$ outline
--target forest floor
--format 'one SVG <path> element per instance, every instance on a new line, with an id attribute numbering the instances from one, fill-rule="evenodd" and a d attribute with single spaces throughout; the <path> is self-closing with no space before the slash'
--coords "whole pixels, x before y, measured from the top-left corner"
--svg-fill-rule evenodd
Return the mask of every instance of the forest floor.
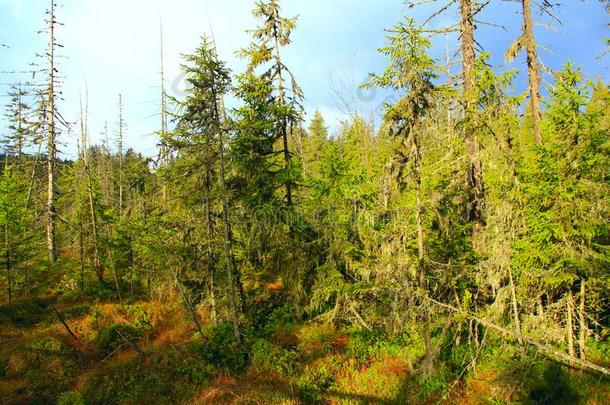
<path id="1" fill-rule="evenodd" d="M 244 342 L 237 345 L 227 324 L 204 328 L 204 339 L 197 333 L 176 296 L 153 300 L 126 300 L 122 304 L 109 298 L 100 298 L 94 302 L 76 295 L 22 300 L 0 307 L 0 404 L 162 404 L 167 403 L 204 404 L 394 404 L 409 403 L 492 404 L 496 403 L 553 404 L 610 404 L 610 381 L 559 366 L 522 348 L 488 337 L 475 352 L 466 344 L 447 344 L 440 335 L 432 342 L 440 349 L 433 364 L 424 362 L 423 342 L 410 336 L 389 337 L 382 333 L 332 327 L 314 322 L 294 323 L 282 306 L 261 316 L 261 326 L 243 330 Z M 609 365 L 609 349 L 604 358 L 595 359 Z"/>

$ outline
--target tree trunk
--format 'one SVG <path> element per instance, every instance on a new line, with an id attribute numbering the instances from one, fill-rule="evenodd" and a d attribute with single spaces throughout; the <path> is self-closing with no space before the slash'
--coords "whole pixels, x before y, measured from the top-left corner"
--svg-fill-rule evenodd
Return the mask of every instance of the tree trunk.
<path id="1" fill-rule="evenodd" d="M 541 130 L 540 126 L 541 120 L 540 95 L 540 82 L 538 62 L 538 58 L 534 33 L 534 25 L 531 13 L 531 4 L 530 0 L 522 0 L 523 16 L 524 20 L 523 25 L 523 33 L 527 56 L 527 63 L 529 79 L 532 112 L 534 128 L 534 134 L 536 143 L 542 145 Z"/>
<path id="2" fill-rule="evenodd" d="M 419 144 L 416 133 L 412 133 L 411 137 L 414 157 L 413 162 L 413 168 L 416 186 L 416 214 L 417 232 L 418 254 L 419 286 L 420 289 L 427 298 L 427 291 L 425 265 L 425 251 L 424 240 L 423 217 L 423 208 L 421 199 L 421 195 L 420 154 Z M 430 323 L 430 309 L 427 300 L 422 301 L 424 324 L 424 337 L 426 352 L 426 357 L 430 358 L 432 352 L 429 327 Z"/>
<path id="3" fill-rule="evenodd" d="M 587 331 L 586 312 L 586 281 L 584 277 L 581 280 L 579 315 L 579 338 L 578 342 L 579 346 L 579 357 L 584 360 L 586 359 L 586 341 L 588 330 Z"/>
<path id="4" fill-rule="evenodd" d="M 235 290 L 236 284 L 239 290 L 243 310 L 245 306 L 245 295 L 243 291 L 243 287 L 238 273 L 234 267 L 233 250 L 231 227 L 229 219 L 229 207 L 227 197 L 227 190 L 225 176 L 224 137 L 224 131 L 222 127 L 221 109 L 218 102 L 222 102 L 217 99 L 223 95 L 217 95 L 213 84 L 214 106 L 214 110 L 218 134 L 220 163 L 220 183 L 222 191 L 222 215 L 224 236 L 223 253 L 224 251 L 225 266 L 228 278 L 231 319 L 235 338 L 238 343 L 241 343 L 241 334 L 239 328 L 239 322 L 237 310 Z M 222 106 L 222 112 L 224 115 L 224 106 Z"/>
<path id="5" fill-rule="evenodd" d="M 282 72 L 282 64 L 279 51 L 280 47 L 279 40 L 276 32 L 275 35 L 276 36 L 275 43 L 275 56 L 276 68 L 278 72 L 277 78 L 278 82 L 277 88 L 279 97 L 279 103 L 281 108 L 283 108 L 285 104 L 285 96 Z M 289 174 L 291 167 L 291 158 L 289 148 L 288 139 L 287 122 L 286 118 L 282 115 L 279 125 L 279 135 L 282 139 L 283 145 L 283 153 L 285 164 L 285 169 Z M 289 207 L 292 205 L 292 185 L 289 175 L 285 182 L 286 194 L 286 201 Z"/>
<path id="6" fill-rule="evenodd" d="M 468 185 L 470 190 L 468 211 L 470 220 L 475 224 L 474 233 L 478 232 L 484 224 L 483 212 L 484 192 L 482 165 L 480 155 L 480 148 L 476 132 L 476 113 L 475 109 L 476 99 L 476 93 L 475 84 L 476 80 L 475 63 L 475 52 L 474 29 L 472 0 L 460 0 L 462 69 L 466 124 L 465 129 L 465 141 L 468 158 Z"/>
<path id="7" fill-rule="evenodd" d="M 5 235 L 5 262 L 7 273 L 7 281 L 8 303 L 11 304 L 12 302 L 12 287 L 13 283 L 12 272 L 12 265 L 10 251 L 9 232 L 9 228 L 8 223 L 4 225 Z"/>
<path id="8" fill-rule="evenodd" d="M 82 136 L 83 158 L 85 174 L 87 179 L 87 191 L 89 208 L 91 221 L 93 244 L 93 252 L 94 266 L 100 285 L 103 285 L 103 271 L 99 255 L 98 242 L 98 233 L 93 192 L 93 188 L 88 156 L 89 149 L 88 144 L 88 128 L 87 121 L 88 107 L 87 107 L 83 116 L 82 106 L 81 104 L 81 130 Z"/>
<path id="9" fill-rule="evenodd" d="M 164 138 L 168 132 L 168 122 L 167 118 L 168 114 L 167 103 L 167 95 L 165 87 L 164 53 L 163 36 L 163 28 L 161 20 L 160 23 L 160 69 L 161 91 L 161 105 L 160 112 L 161 120 L 160 165 L 163 168 L 167 163 L 167 150 L 164 144 Z M 161 189 L 163 205 L 167 210 L 167 185 L 165 179 L 161 179 Z"/>
<path id="10" fill-rule="evenodd" d="M 206 188 L 205 208 L 205 216 L 207 236 L 208 257 L 207 264 L 209 275 L 209 282 L 211 305 L 211 318 L 214 325 L 218 324 L 217 323 L 216 301 L 215 286 L 215 264 L 214 255 L 212 247 L 213 236 L 211 202 L 211 175 L 210 170 L 207 170 L 206 175 L 205 190 Z"/>
<path id="11" fill-rule="evenodd" d="M 543 304 L 542 301 L 542 295 L 541 295 L 537 297 L 538 315 L 543 321 L 545 317 Z"/>
<path id="12" fill-rule="evenodd" d="M 512 274 L 512 270 L 509 263 L 508 267 L 508 271 L 511 293 L 511 297 L 512 303 L 513 313 L 515 324 L 515 330 L 518 335 L 521 335 L 521 326 L 518 309 L 516 293 L 516 289 L 513 278 Z M 522 340 L 519 340 L 519 343 L 522 344 Z"/>
<path id="13" fill-rule="evenodd" d="M 606 376 L 610 376 L 610 370 L 592 363 L 585 360 L 579 359 L 573 356 L 569 356 L 564 353 L 544 344 L 538 342 L 525 336 L 518 336 L 512 331 L 499 326 L 483 318 L 478 317 L 465 311 L 427 297 L 426 299 L 438 306 L 466 316 L 475 321 L 488 328 L 493 329 L 503 334 L 511 337 L 515 339 L 520 338 L 526 344 L 536 347 L 539 351 L 547 356 L 551 359 L 560 363 L 582 370 L 594 370 Z"/>
<path id="14" fill-rule="evenodd" d="M 170 265 L 171 271 L 174 277 L 175 282 L 178 288 L 183 301 L 186 308 L 198 332 L 203 336 L 203 330 L 200 323 L 196 312 L 192 305 L 190 298 L 186 294 L 183 287 L 178 278 L 177 273 L 174 268 Z"/>
<path id="15" fill-rule="evenodd" d="M 575 353 L 573 337 L 573 296 L 571 290 L 568 293 L 566 304 L 566 331 L 568 350 L 570 356 L 574 357 Z"/>
<path id="16" fill-rule="evenodd" d="M 84 291 L 84 272 L 85 268 L 84 247 L 84 243 L 83 230 L 84 226 L 82 217 L 81 218 L 79 229 L 79 248 L 80 270 L 80 285 L 81 291 Z"/>
<path id="17" fill-rule="evenodd" d="M 47 248 L 48 266 L 49 270 L 53 271 L 57 257 L 56 240 L 55 229 L 56 216 L 55 197 L 55 181 L 54 177 L 55 171 L 56 146 L 55 139 L 56 134 L 55 115 L 55 65 L 54 61 L 55 41 L 55 16 L 54 11 L 55 7 L 54 0 L 51 0 L 49 16 L 49 29 L 50 33 L 49 50 L 49 69 L 48 96 L 49 109 L 48 114 L 47 163 Z"/>
<path id="18" fill-rule="evenodd" d="M 124 128 L 123 109 L 122 95 L 119 93 L 119 124 L 118 147 L 118 152 L 119 174 L 119 212 L 122 217 L 123 214 L 123 136 L 124 136 L 123 132 Z"/>

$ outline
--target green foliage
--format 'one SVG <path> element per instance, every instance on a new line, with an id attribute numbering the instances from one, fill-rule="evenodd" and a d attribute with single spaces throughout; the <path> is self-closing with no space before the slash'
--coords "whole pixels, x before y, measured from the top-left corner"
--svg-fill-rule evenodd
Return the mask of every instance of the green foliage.
<path id="1" fill-rule="evenodd" d="M 48 299 L 34 298 L 17 301 L 10 305 L 4 305 L 0 306 L 0 322 L 5 323 L 11 323 L 15 326 L 25 327 L 34 325 L 48 318 L 51 313 L 50 303 Z"/>
<path id="2" fill-rule="evenodd" d="M 110 145 L 83 147 L 78 160 L 57 162 L 57 240 L 60 256 L 52 271 L 47 271 L 44 222 L 47 217 L 45 155 L 32 153 L 47 135 L 48 110 L 42 93 L 36 119 L 21 85 L 10 89 L 0 180 L 1 277 L 0 334 L 0 402 L 113 404 L 187 402 L 204 388 L 236 396 L 267 378 L 278 391 L 255 401 L 290 396 L 275 386 L 297 386 L 303 403 L 368 402 L 424 403 L 451 402 L 461 395 L 472 402 L 569 403 L 609 401 L 608 381 L 572 372 L 502 339 L 472 319 L 471 315 L 608 368 L 610 361 L 608 345 L 610 286 L 610 89 L 600 80 L 593 85 L 572 63 L 556 73 L 544 100 L 541 144 L 535 144 L 525 97 L 512 86 L 518 71 L 495 69 L 487 52 L 477 55 L 471 91 L 461 92 L 454 77 L 433 58 L 433 32 L 410 18 L 388 30 L 387 45 L 378 50 L 389 62 L 379 75 L 372 74 L 364 87 L 377 87 L 398 97 L 385 105 L 381 123 L 352 113 L 332 132 L 318 110 L 304 129 L 303 92 L 282 56 L 297 27 L 297 19 L 283 17 L 279 0 L 256 1 L 251 43 L 238 53 L 246 62 L 245 71 L 234 75 L 219 57 L 213 41 L 205 37 L 194 52 L 184 56 L 183 70 L 188 86 L 183 99 L 172 99 L 174 110 L 169 112 L 163 95 L 160 161 L 129 150 L 118 156 Z M 66 324 L 61 326 L 50 304 L 56 304 Z M 524 42 L 519 39 L 509 53 L 515 54 Z"/>
<path id="3" fill-rule="evenodd" d="M 249 361 L 247 347 L 237 342 L 234 335 L 232 325 L 228 324 L 220 324 L 206 329 L 205 332 L 207 339 L 201 348 L 201 355 L 209 364 L 213 364 L 218 370 L 225 370 L 235 374 L 239 374 L 246 370 Z"/>
<path id="4" fill-rule="evenodd" d="M 293 329 L 297 324 L 298 320 L 296 318 L 293 306 L 285 305 L 275 309 L 269 314 L 268 318 L 264 321 L 262 330 L 266 336 L 270 336 L 279 331 L 284 331 Z"/>
<path id="5" fill-rule="evenodd" d="M 75 391 L 68 391 L 63 393 L 58 397 L 57 404 L 60 405 L 85 405 L 85 401 L 80 393 Z"/>
<path id="6" fill-rule="evenodd" d="M 131 341 L 135 341 L 138 340 L 144 336 L 144 330 L 133 325 L 125 324 L 112 324 L 99 331 L 96 341 L 98 349 L 105 355 L 109 355 L 119 348 L 124 346 L 129 347 Z"/>
<path id="7" fill-rule="evenodd" d="M 264 339 L 257 339 L 252 345 L 250 366 L 253 371 L 258 372 L 275 372 L 283 375 L 290 376 L 294 374 L 297 370 L 297 361 L 299 354 L 295 349 L 286 349 L 276 345 Z"/>
<path id="8" fill-rule="evenodd" d="M 349 342 L 345 350 L 347 356 L 356 360 L 361 364 L 366 364 L 379 353 L 381 348 L 386 348 L 391 343 L 388 342 L 386 332 L 383 330 L 376 330 L 372 332 L 364 330 L 360 331 L 355 331 L 349 335 Z"/>

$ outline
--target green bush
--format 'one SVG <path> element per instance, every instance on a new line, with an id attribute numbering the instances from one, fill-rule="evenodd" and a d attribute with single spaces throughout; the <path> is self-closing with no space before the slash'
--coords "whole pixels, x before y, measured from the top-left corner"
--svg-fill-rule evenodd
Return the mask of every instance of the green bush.
<path id="1" fill-rule="evenodd" d="M 246 370 L 248 363 L 248 352 L 246 343 L 240 344 L 236 341 L 232 325 L 228 324 L 220 324 L 206 329 L 204 334 L 207 338 L 206 342 L 201 345 L 201 354 L 204 360 L 220 369 L 224 369 L 234 374 L 239 374 Z"/>
<path id="2" fill-rule="evenodd" d="M 97 344 L 98 348 L 103 354 L 108 355 L 115 351 L 119 347 L 127 344 L 126 339 L 136 340 L 140 338 L 144 335 L 143 330 L 134 326 L 127 324 L 112 324 L 98 331 Z"/>
<path id="3" fill-rule="evenodd" d="M 132 403 L 136 404 L 179 403 L 192 397 L 218 370 L 210 363 L 202 357 L 201 344 L 191 344 L 179 347 L 167 347 L 160 351 L 146 351 L 143 357 L 133 356 L 125 361 L 117 362 L 99 370 L 86 384 L 83 393 L 87 404 L 103 404 Z"/>
<path id="4" fill-rule="evenodd" d="M 536 362 L 530 370 L 524 374 L 524 381 L 529 387 L 528 393 L 529 399 L 526 403 L 539 404 L 576 404 L 582 402 L 583 394 L 581 391 L 583 387 L 579 386 L 578 381 L 569 375 L 562 366 L 547 362 Z"/>
<path id="5" fill-rule="evenodd" d="M 85 405 L 85 402 L 82 396 L 79 392 L 72 391 L 68 391 L 63 393 L 59 395 L 57 403 L 59 405 Z"/>
<path id="6" fill-rule="evenodd" d="M 33 299 L 25 299 L 16 301 L 9 305 L 0 306 L 0 323 L 11 323 L 15 326 L 20 327 L 27 327 L 41 322 L 49 318 L 52 314 L 52 310 L 50 307 L 51 300 L 45 299 L 31 298 Z"/>
<path id="7" fill-rule="evenodd" d="M 125 305 L 124 308 L 126 312 L 129 316 L 133 325 L 138 328 L 143 329 L 148 329 L 151 327 L 148 315 L 145 308 L 141 305 Z"/>
<path id="8" fill-rule="evenodd" d="M 171 403 L 171 390 L 176 383 L 171 374 L 165 375 L 166 379 L 158 375 L 165 370 L 142 367 L 137 357 L 126 363 L 118 364 L 105 370 L 88 381 L 83 393 L 87 404 L 98 405 L 106 405 L 122 403 L 127 398 L 133 403 Z"/>
<path id="9" fill-rule="evenodd" d="M 251 350 L 251 367 L 258 371 L 270 371 L 279 373 L 283 375 L 293 375 L 297 369 L 297 364 L 298 352 L 295 350 L 285 349 L 270 342 L 264 339 L 258 339 L 253 343 Z"/>
<path id="10" fill-rule="evenodd" d="M 318 363 L 307 366 L 298 380 L 298 388 L 300 396 L 305 403 L 321 403 L 326 397 L 326 391 L 334 386 L 341 364 L 335 356 L 331 356 Z"/>
<path id="11" fill-rule="evenodd" d="M 291 305 L 285 305 L 280 307 L 273 310 L 266 320 L 263 327 L 263 332 L 267 337 L 271 336 L 278 331 L 281 330 L 293 329 L 297 325 L 297 320 L 294 311 L 294 307 Z"/>
<path id="12" fill-rule="evenodd" d="M 386 342 L 387 336 L 385 332 L 381 330 L 368 331 L 366 330 L 357 330 L 349 333 L 349 342 L 345 350 L 347 356 L 354 359 L 361 364 L 368 363 L 381 346 L 383 346 Z"/>

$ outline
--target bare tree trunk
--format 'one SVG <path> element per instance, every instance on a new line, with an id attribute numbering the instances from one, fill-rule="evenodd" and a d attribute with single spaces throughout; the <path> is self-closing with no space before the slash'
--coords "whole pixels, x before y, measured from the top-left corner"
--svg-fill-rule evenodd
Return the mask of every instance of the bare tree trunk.
<path id="1" fill-rule="evenodd" d="M 457 327 L 455 343 L 455 346 L 459 346 L 461 342 L 461 335 L 462 323 L 458 323 Z M 456 308 L 461 308 L 462 305 L 459 298 L 457 291 L 455 287 L 453 287 L 454 299 L 455 297 L 456 304 Z"/>
<path id="2" fill-rule="evenodd" d="M 488 328 L 493 329 L 503 334 L 511 337 L 515 339 L 520 338 L 525 344 L 533 346 L 549 358 L 562 364 L 582 370 L 593 370 L 610 377 L 610 370 L 604 367 L 592 363 L 585 360 L 579 359 L 573 356 L 569 356 L 564 353 L 544 344 L 538 342 L 525 336 L 517 336 L 514 331 L 509 330 L 499 326 L 483 318 L 478 317 L 465 311 L 443 303 L 428 297 L 426 299 L 438 306 L 445 308 L 457 313 L 462 314 Z"/>
<path id="3" fill-rule="evenodd" d="M 81 128 L 83 152 L 83 158 L 85 173 L 87 180 L 87 191 L 92 230 L 93 246 L 93 252 L 94 266 L 100 285 L 103 284 L 103 271 L 99 255 L 98 242 L 98 234 L 92 183 L 91 172 L 89 165 L 88 152 L 89 154 L 88 139 L 88 127 L 87 120 L 88 108 L 87 106 L 83 116 L 82 104 L 81 106 Z"/>
<path id="4" fill-rule="evenodd" d="M 419 285 L 420 290 L 427 296 L 428 294 L 427 290 L 425 264 L 424 228 L 423 227 L 423 209 L 421 193 L 421 176 L 420 171 L 421 157 L 418 137 L 413 129 L 411 134 L 413 153 L 413 173 L 415 178 L 416 188 L 416 208 L 415 212 L 416 216 L 417 230 L 418 257 Z M 432 351 L 429 326 L 431 321 L 429 304 L 427 300 L 423 300 L 422 304 L 424 320 L 424 338 L 427 358 L 430 358 Z"/>
<path id="5" fill-rule="evenodd" d="M 474 233 L 478 232 L 484 224 L 483 212 L 484 192 L 482 165 L 480 155 L 480 148 L 475 126 L 476 114 L 475 108 L 476 100 L 476 93 L 475 84 L 476 80 L 475 63 L 475 52 L 474 29 L 472 0 L 460 0 L 462 68 L 466 120 L 465 133 L 465 141 L 469 161 L 468 166 L 468 184 L 470 189 L 469 202 L 469 220 L 475 223 Z"/>
<path id="6" fill-rule="evenodd" d="M 55 181 L 54 177 L 55 171 L 56 146 L 55 139 L 56 134 L 55 113 L 55 21 L 55 0 L 51 0 L 49 15 L 49 27 L 50 35 L 48 56 L 49 60 L 48 104 L 49 103 L 48 121 L 47 158 L 47 246 L 48 266 L 49 270 L 53 271 L 57 258 L 57 254 L 55 228 L 56 215 L 55 198 Z"/>
<path id="7" fill-rule="evenodd" d="M 282 64 L 280 56 L 280 46 L 277 32 L 276 34 L 275 45 L 275 61 L 277 68 L 278 76 L 277 74 L 279 101 L 280 107 L 284 107 L 285 103 L 285 96 L 282 72 Z M 283 145 L 283 152 L 285 164 L 285 169 L 289 172 L 291 168 L 291 159 L 288 141 L 287 121 L 285 117 L 282 117 L 280 123 L 279 130 L 279 134 L 282 139 Z M 286 199 L 288 206 L 292 206 L 292 186 L 290 178 L 285 181 L 286 193 Z"/>
<path id="8" fill-rule="evenodd" d="M 122 96 L 123 95 L 119 94 L 119 123 L 118 146 L 118 151 L 119 173 L 119 212 L 122 217 L 123 214 L 123 142 L 124 130 L 123 107 Z"/>
<path id="9" fill-rule="evenodd" d="M 575 354 L 573 336 L 573 296 L 571 290 L 568 293 L 566 304 L 566 330 L 568 349 L 569 355 L 574 358 Z"/>
<path id="10" fill-rule="evenodd" d="M 112 254 L 111 253 L 112 267 L 112 271 L 113 279 L 114 281 L 118 299 L 121 304 L 123 303 L 120 289 L 120 285 L 118 279 L 116 269 L 116 263 L 114 258 Z"/>
<path id="11" fill-rule="evenodd" d="M 245 307 L 245 296 L 239 274 L 234 267 L 233 248 L 231 226 L 229 219 L 229 207 L 226 192 L 227 191 L 225 173 L 224 138 L 224 130 L 222 126 L 221 112 L 224 117 L 224 105 L 218 106 L 222 101 L 222 94 L 216 94 L 216 89 L 213 83 L 212 89 L 215 101 L 214 104 L 214 110 L 218 134 L 220 165 L 220 180 L 222 199 L 222 213 L 224 237 L 223 252 L 224 252 L 225 266 L 228 278 L 231 319 L 235 338 L 238 343 L 242 342 L 239 326 L 239 321 L 236 302 L 235 289 L 237 285 L 242 303 L 242 311 Z"/>
<path id="12" fill-rule="evenodd" d="M 8 303 L 11 304 L 12 302 L 12 287 L 13 283 L 12 270 L 12 266 L 10 250 L 9 226 L 7 222 L 4 227 L 5 233 L 5 264 L 7 272 L 7 281 Z"/>
<path id="13" fill-rule="evenodd" d="M 210 170 L 207 169 L 205 186 L 206 190 L 205 207 L 205 212 L 206 226 L 208 241 L 208 261 L 207 261 L 210 280 L 209 282 L 211 305 L 211 316 L 213 324 L 217 324 L 216 300 L 215 287 L 215 261 L 212 246 L 213 236 L 211 202 L 211 175 Z"/>
<path id="14" fill-rule="evenodd" d="M 167 96 L 165 86 L 164 54 L 163 35 L 163 28 L 161 20 L 160 22 L 160 69 L 161 91 L 161 107 L 160 111 L 161 121 L 161 136 L 160 159 L 160 166 L 163 167 L 167 164 L 167 150 L 164 144 L 164 137 L 168 134 L 167 107 Z M 161 187 L 163 203 L 167 209 L 167 185 L 164 179 L 162 182 Z"/>
<path id="15" fill-rule="evenodd" d="M 542 301 L 542 295 L 541 295 L 537 297 L 538 315 L 543 321 L 545 316 L 544 313 L 544 309 Z"/>
<path id="16" fill-rule="evenodd" d="M 521 335 L 521 326 L 518 309 L 516 293 L 516 288 L 515 286 L 511 268 L 509 263 L 508 267 L 508 271 L 511 293 L 511 297 L 512 303 L 513 313 L 515 324 L 515 330 L 518 335 Z M 519 338 L 519 343 L 522 344 L 522 342 Z"/>
<path id="17" fill-rule="evenodd" d="M 587 331 L 586 312 L 586 281 L 584 277 L 582 277 L 581 280 L 579 315 L 579 357 L 584 360 L 586 359 L 586 341 L 588 330 Z"/>
<path id="18" fill-rule="evenodd" d="M 83 222 L 83 218 L 81 216 L 81 219 L 79 229 L 79 247 L 80 269 L 80 285 L 81 291 L 84 291 L 84 272 L 85 268 L 84 247 L 84 243 L 83 230 L 84 226 Z"/>
<path id="19" fill-rule="evenodd" d="M 112 183 L 113 179 L 112 160 L 112 154 L 110 150 L 108 126 L 107 122 L 105 122 L 104 131 L 105 138 L 104 139 L 104 144 L 105 148 L 102 160 L 98 166 L 99 167 L 101 183 L 103 189 L 104 197 L 104 204 L 107 206 L 113 206 L 113 188 Z"/>
<path id="20" fill-rule="evenodd" d="M 210 287 L 211 309 L 211 318 L 213 325 L 217 325 L 218 321 L 216 305 L 216 291 L 215 293 L 216 288 L 215 283 L 215 272 L 213 268 L 210 273 L 210 282 L 209 289 Z"/>
<path id="21" fill-rule="evenodd" d="M 203 330 L 198 318 L 197 314 L 191 303 L 190 298 L 186 294 L 183 287 L 178 278 L 177 272 L 170 264 L 170 268 L 174 277 L 175 282 L 178 288 L 183 301 L 185 306 L 188 311 L 195 326 L 198 332 L 203 336 Z"/>
<path id="22" fill-rule="evenodd" d="M 529 80 L 532 112 L 533 119 L 535 140 L 538 145 L 542 144 L 541 131 L 540 125 L 541 121 L 540 94 L 540 82 L 537 51 L 533 28 L 534 26 L 531 13 L 531 4 L 530 0 L 522 0 L 523 16 L 524 20 L 523 27 L 523 34 L 525 42 Z"/>

